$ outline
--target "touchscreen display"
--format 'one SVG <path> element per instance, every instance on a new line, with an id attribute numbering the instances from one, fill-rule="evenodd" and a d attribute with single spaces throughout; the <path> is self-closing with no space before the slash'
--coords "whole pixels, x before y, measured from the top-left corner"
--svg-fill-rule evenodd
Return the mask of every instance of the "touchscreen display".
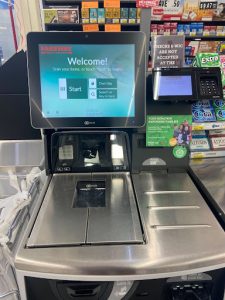
<path id="1" fill-rule="evenodd" d="M 192 88 L 192 81 L 191 76 L 187 75 L 180 75 L 178 76 L 159 76 L 158 79 L 158 83 L 157 92 L 159 97 L 162 96 L 192 96 L 193 93 Z"/>
<path id="2" fill-rule="evenodd" d="M 59 44 L 39 44 L 40 83 L 41 87 L 41 97 L 42 117 L 45 118 L 98 117 L 135 117 L 135 44 L 114 44 L 110 45 L 98 44 L 87 45 L 83 44 Z M 185 92 L 190 92 L 185 78 L 184 78 L 173 85 L 172 91 L 174 91 L 174 86 L 181 85 L 183 80 L 185 81 Z M 172 83 L 167 82 L 163 79 L 163 85 L 167 83 L 170 88 Z M 163 86 L 159 91 L 164 94 L 165 90 Z"/>

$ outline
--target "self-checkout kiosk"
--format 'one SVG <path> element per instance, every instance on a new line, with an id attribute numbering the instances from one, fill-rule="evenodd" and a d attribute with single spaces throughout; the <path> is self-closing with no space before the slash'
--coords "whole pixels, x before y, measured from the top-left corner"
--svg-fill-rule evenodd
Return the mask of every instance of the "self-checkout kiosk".
<path id="1" fill-rule="evenodd" d="M 170 149 L 157 148 L 153 149 L 145 147 L 145 121 L 147 101 L 147 114 L 181 114 L 191 110 L 188 100 L 196 100 L 210 91 L 214 97 L 220 97 L 220 74 L 216 68 L 213 74 L 201 69 L 154 70 L 153 77 L 146 75 L 146 36 L 140 32 L 104 33 L 52 32 L 48 33 L 29 33 L 28 38 L 28 64 L 31 114 L 31 121 L 34 127 L 43 129 L 45 148 L 45 163 L 48 180 L 37 202 L 35 210 L 17 252 L 15 264 L 22 300 L 59 299 L 67 300 L 72 299 L 160 299 L 223 299 L 225 256 L 225 234 L 187 173 L 188 157 L 179 160 L 173 157 Z M 186 85 L 186 90 L 174 89 L 177 81 L 179 86 Z"/>

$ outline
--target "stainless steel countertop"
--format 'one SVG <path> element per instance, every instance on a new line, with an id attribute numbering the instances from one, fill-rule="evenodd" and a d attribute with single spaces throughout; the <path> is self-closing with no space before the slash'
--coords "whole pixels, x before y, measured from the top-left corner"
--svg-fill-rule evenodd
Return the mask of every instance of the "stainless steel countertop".
<path id="1" fill-rule="evenodd" d="M 135 188 L 137 201 L 146 237 L 146 244 L 136 245 L 91 245 L 87 246 L 31 248 L 27 248 L 26 245 L 37 215 L 33 215 L 22 240 L 15 261 L 16 270 L 42 277 L 79 280 L 137 280 L 182 275 L 215 269 L 225 266 L 225 234 L 187 174 L 182 173 L 176 174 L 164 174 L 145 173 L 133 176 L 133 183 Z M 36 212 L 41 205 L 45 194 L 44 190 L 37 203 Z"/>
<path id="2" fill-rule="evenodd" d="M 196 159 L 191 161 L 191 167 L 197 177 L 198 177 L 209 193 L 218 205 L 225 215 L 225 156 L 220 158 L 201 159 Z"/>

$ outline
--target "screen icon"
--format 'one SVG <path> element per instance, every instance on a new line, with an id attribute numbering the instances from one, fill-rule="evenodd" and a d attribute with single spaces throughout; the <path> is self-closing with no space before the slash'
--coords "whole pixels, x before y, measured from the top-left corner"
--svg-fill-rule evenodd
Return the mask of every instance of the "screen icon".
<path id="1" fill-rule="evenodd" d="M 89 89 L 89 99 L 97 99 L 97 90 L 95 89 Z"/>
<path id="2" fill-rule="evenodd" d="M 89 88 L 95 89 L 96 87 L 96 78 L 90 78 L 89 81 Z"/>

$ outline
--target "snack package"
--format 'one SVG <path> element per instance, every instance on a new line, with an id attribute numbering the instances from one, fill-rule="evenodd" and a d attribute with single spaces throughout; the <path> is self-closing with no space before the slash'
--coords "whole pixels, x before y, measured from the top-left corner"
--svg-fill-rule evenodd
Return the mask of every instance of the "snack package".
<path id="1" fill-rule="evenodd" d="M 113 8 L 105 8 L 105 22 L 108 23 L 112 23 L 113 15 Z"/>
<path id="2" fill-rule="evenodd" d="M 211 102 L 213 103 L 212 104 L 215 109 L 225 109 L 225 100 L 215 100 Z"/>
<path id="3" fill-rule="evenodd" d="M 44 14 L 44 22 L 45 24 L 58 23 L 58 18 L 57 9 L 45 9 L 43 10 Z"/>
<path id="4" fill-rule="evenodd" d="M 206 131 L 204 130 L 198 130 L 196 131 L 192 131 L 192 138 L 205 138 L 206 136 Z"/>
<path id="5" fill-rule="evenodd" d="M 217 121 L 225 121 L 225 108 L 221 109 L 215 109 L 215 112 Z"/>
<path id="6" fill-rule="evenodd" d="M 90 8 L 90 23 L 97 23 L 98 21 L 98 9 L 96 8 Z"/>
<path id="7" fill-rule="evenodd" d="M 209 139 L 211 145 L 211 148 L 214 150 L 225 150 L 225 137 L 212 137 L 210 138 Z"/>
<path id="8" fill-rule="evenodd" d="M 86 24 L 84 23 L 89 23 L 90 22 L 89 15 L 89 8 L 81 8 L 81 11 L 82 23 Z"/>
<path id="9" fill-rule="evenodd" d="M 218 137 L 225 136 L 225 130 L 223 129 L 219 129 L 215 130 L 209 130 L 209 134 L 208 132 L 209 137 L 217 137 L 220 136 Z"/>
<path id="10" fill-rule="evenodd" d="M 192 140 L 190 144 L 190 149 L 192 152 L 199 151 L 209 151 L 210 149 L 210 145 L 208 139 L 206 137 L 202 138 L 193 138 L 192 136 Z"/>
<path id="11" fill-rule="evenodd" d="M 210 108 L 206 109 L 207 108 L 202 108 L 200 109 L 194 109 L 192 110 L 193 122 L 199 123 L 206 122 L 215 122 L 216 120 L 216 118 L 214 110 Z"/>
<path id="12" fill-rule="evenodd" d="M 79 24 L 79 11 L 78 6 L 77 8 L 69 9 L 59 9 L 57 10 L 58 18 L 58 22 L 61 23 L 72 23 Z"/>
<path id="13" fill-rule="evenodd" d="M 98 23 L 100 24 L 104 24 L 105 22 L 105 9 L 103 8 L 98 8 Z"/>
<path id="14" fill-rule="evenodd" d="M 129 8 L 129 23 L 131 24 L 135 24 L 136 23 L 137 9 L 135 8 Z"/>
<path id="15" fill-rule="evenodd" d="M 151 24 L 151 36 L 156 35 L 157 35 L 157 24 Z M 122 20 L 125 20 L 123 19 L 121 19 L 121 24 L 122 22 Z"/>
<path id="16" fill-rule="evenodd" d="M 198 109 L 205 108 L 203 109 L 208 109 L 212 108 L 212 104 L 211 104 L 210 100 L 201 100 L 203 101 L 198 101 L 192 104 L 192 108 L 193 110 Z"/>
<path id="17" fill-rule="evenodd" d="M 120 11 L 120 19 L 121 17 L 120 22 L 123 24 L 128 23 L 129 12 L 128 8 L 121 8 Z M 157 33 L 157 24 L 153 24 L 156 25 L 156 35 Z M 152 23 L 151 28 L 153 25 Z"/>

